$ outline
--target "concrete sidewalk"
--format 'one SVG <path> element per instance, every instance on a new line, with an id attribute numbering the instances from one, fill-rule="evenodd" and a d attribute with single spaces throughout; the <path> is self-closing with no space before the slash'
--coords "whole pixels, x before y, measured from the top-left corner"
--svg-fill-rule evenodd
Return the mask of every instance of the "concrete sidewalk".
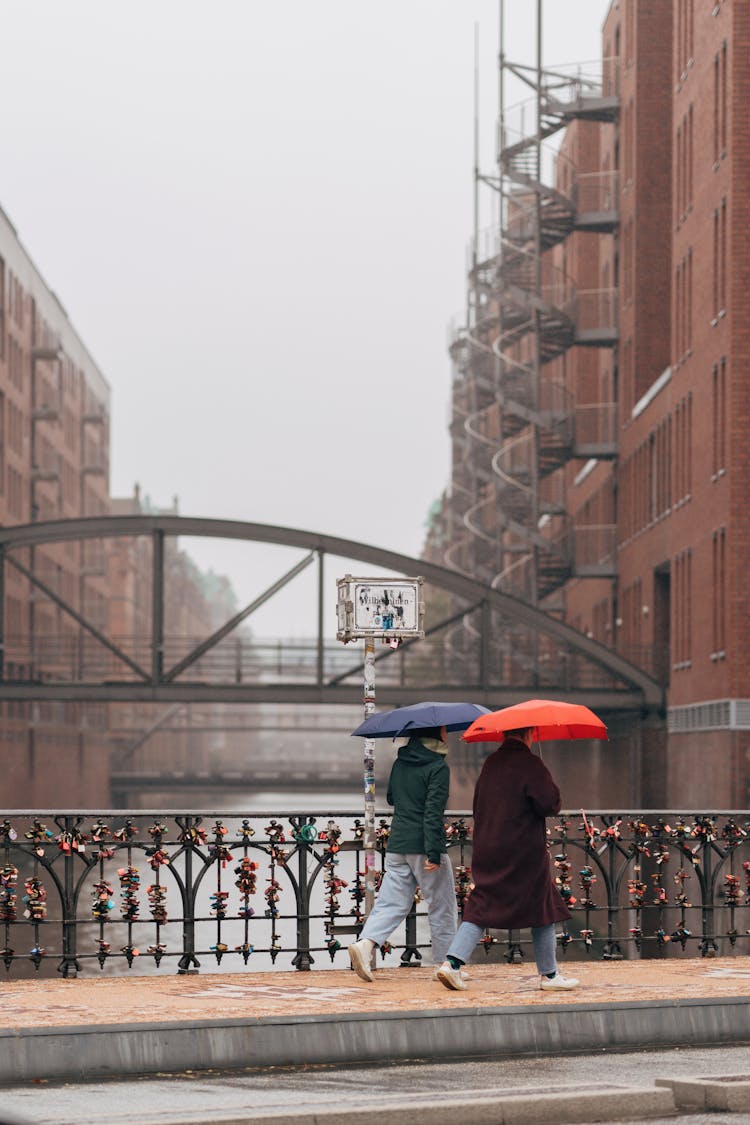
<path id="1" fill-rule="evenodd" d="M 349 970 L 261 972 L 16 981 L 9 979 L 3 984 L 0 1041 L 0 1083 L 44 1079 L 89 1079 L 109 1076 L 286 1065 L 358 1063 L 402 1059 L 561 1054 L 610 1049 L 750 1043 L 750 959 L 739 957 L 708 960 L 673 958 L 661 961 L 573 962 L 565 970 L 579 977 L 581 987 L 570 993 L 541 993 L 532 965 L 473 964 L 467 992 L 450 992 L 432 978 L 432 969 L 379 969 L 374 984 L 363 983 Z"/>

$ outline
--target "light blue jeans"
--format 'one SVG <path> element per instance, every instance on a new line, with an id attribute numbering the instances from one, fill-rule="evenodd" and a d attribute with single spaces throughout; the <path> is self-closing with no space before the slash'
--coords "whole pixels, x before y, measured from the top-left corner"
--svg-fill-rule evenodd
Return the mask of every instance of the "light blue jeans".
<path id="1" fill-rule="evenodd" d="M 557 971 L 555 926 L 550 925 L 531 928 L 534 955 L 538 971 L 543 976 Z M 484 928 L 473 923 L 464 921 L 459 928 L 447 954 L 467 963 L 484 932 Z"/>
<path id="2" fill-rule="evenodd" d="M 456 933 L 457 923 L 457 907 L 452 867 L 447 853 L 442 855 L 440 866 L 434 871 L 425 871 L 426 855 L 391 853 L 386 853 L 385 872 L 374 906 L 360 934 L 360 939 L 369 939 L 379 946 L 385 942 L 410 911 L 418 885 L 427 905 L 433 962 L 437 965 L 444 961 L 450 944 Z"/>

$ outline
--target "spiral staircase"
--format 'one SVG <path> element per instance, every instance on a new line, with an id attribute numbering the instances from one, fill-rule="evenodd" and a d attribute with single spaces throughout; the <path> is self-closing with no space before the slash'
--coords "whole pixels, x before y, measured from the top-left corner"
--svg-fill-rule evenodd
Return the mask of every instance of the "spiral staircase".
<path id="1" fill-rule="evenodd" d="M 577 565 L 576 534 L 566 501 L 566 467 L 573 458 L 614 458 L 614 426 L 610 424 L 605 438 L 578 435 L 576 399 L 563 383 L 552 379 L 548 365 L 574 347 L 613 347 L 617 341 L 616 294 L 577 290 L 555 252 L 575 230 L 613 234 L 618 224 L 616 174 L 558 176 L 561 155 L 549 156 L 549 139 L 577 119 L 614 123 L 620 108 L 611 66 L 606 81 L 542 72 L 500 63 L 535 87 L 535 130 L 513 132 L 504 122 L 499 133 L 497 177 L 482 179 L 501 194 L 500 223 L 475 250 L 469 276 L 469 317 L 454 334 L 449 348 L 454 364 L 454 410 L 452 428 L 454 470 L 452 499 L 454 532 L 446 563 L 468 570 L 502 590 L 544 607 L 569 578 L 583 575 Z M 612 557 L 585 568 L 587 575 L 613 577 Z"/>

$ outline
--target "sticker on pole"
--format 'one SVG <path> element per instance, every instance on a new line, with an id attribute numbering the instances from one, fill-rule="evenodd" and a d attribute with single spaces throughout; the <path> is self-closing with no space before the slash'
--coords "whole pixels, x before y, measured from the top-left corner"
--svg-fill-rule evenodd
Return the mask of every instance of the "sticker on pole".
<path id="1" fill-rule="evenodd" d="M 422 593 L 423 578 L 356 578 L 349 575 L 337 580 L 338 595 L 337 606 L 337 639 L 345 643 L 361 638 L 382 638 L 385 642 L 398 644 L 405 638 L 424 638 L 423 620 L 424 608 Z"/>

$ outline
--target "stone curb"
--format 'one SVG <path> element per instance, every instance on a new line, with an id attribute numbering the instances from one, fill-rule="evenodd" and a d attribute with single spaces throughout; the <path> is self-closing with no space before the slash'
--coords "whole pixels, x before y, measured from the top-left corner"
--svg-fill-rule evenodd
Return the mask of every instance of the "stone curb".
<path id="1" fill-rule="evenodd" d="M 378 1062 L 396 1060 L 581 1053 L 586 1051 L 638 1049 L 684 1045 L 697 1046 L 750 1042 L 750 1004 L 743 998 L 640 1002 L 522 1007 L 435 1009 L 426 1011 L 291 1017 L 7 1029 L 0 1032 L 0 1083 L 8 1084 L 39 1079 L 87 1080 L 116 1075 L 143 1075 L 205 1069 L 242 1069 L 259 1067 Z"/>
<path id="2" fill-rule="evenodd" d="M 250 1115 L 240 1110 L 225 1116 L 211 1116 L 214 1125 L 382 1125 L 385 1119 L 392 1125 L 455 1125 L 458 1120 L 464 1125 L 559 1125 L 597 1121 L 615 1121 L 624 1114 L 630 1119 L 644 1119 L 674 1115 L 675 1107 L 672 1091 L 664 1087 L 641 1088 L 603 1084 L 599 1087 L 558 1090 L 552 1093 L 531 1089 L 518 1094 L 499 1090 L 471 1098 L 385 1102 L 377 1107 L 351 1108 L 344 1110 L 281 1111 Z M 140 1125 L 204 1125 L 205 1113 L 195 1117 L 183 1114 L 172 1121 L 166 1121 L 163 1116 L 152 1120 L 140 1118 Z"/>
<path id="3" fill-rule="evenodd" d="M 679 1109 L 734 1112 L 750 1112 L 750 1074 L 740 1076 L 715 1076 L 708 1078 L 684 1079 L 656 1079 L 657 1086 L 669 1087 L 672 1091 L 676 1105 Z"/>

